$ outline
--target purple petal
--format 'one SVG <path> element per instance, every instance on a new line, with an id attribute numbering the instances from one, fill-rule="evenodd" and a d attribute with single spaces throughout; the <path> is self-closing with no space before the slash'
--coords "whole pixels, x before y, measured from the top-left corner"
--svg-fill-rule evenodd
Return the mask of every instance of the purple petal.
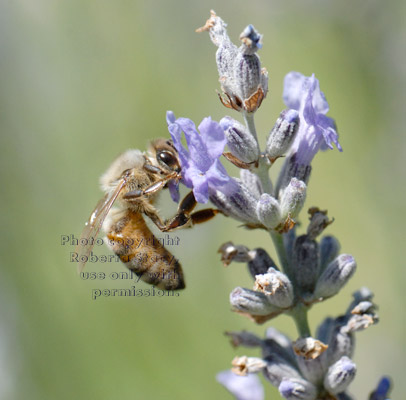
<path id="1" fill-rule="evenodd" d="M 227 174 L 227 172 L 224 167 L 218 159 L 213 163 L 213 164 L 210 169 L 206 172 L 206 176 L 209 183 L 210 187 L 221 190 L 221 187 L 225 185 L 231 181 L 231 177 Z"/>
<path id="2" fill-rule="evenodd" d="M 190 157 L 193 161 L 197 168 L 204 172 L 208 170 L 211 164 L 209 154 L 208 156 L 207 147 L 203 139 L 196 129 L 194 122 L 189 119 L 185 118 L 178 118 L 176 122 L 181 128 L 185 134 L 186 140 L 190 154 Z"/>
<path id="3" fill-rule="evenodd" d="M 209 197 L 208 186 L 207 181 L 204 180 L 200 182 L 202 184 L 199 184 L 195 183 L 194 186 L 193 190 L 194 196 L 197 202 L 204 204 L 208 202 Z"/>
<path id="4" fill-rule="evenodd" d="M 171 180 L 170 182 L 169 180 L 168 186 L 172 200 L 177 203 L 179 202 L 180 198 L 179 189 L 179 185 L 177 181 Z"/>
<path id="5" fill-rule="evenodd" d="M 222 154 L 227 141 L 226 137 L 222 128 L 217 121 L 211 121 L 211 117 L 208 117 L 203 119 L 203 120 L 199 126 L 199 130 L 201 134 L 203 140 L 207 147 L 207 151 L 212 160 L 219 158 Z"/>
<path id="6" fill-rule="evenodd" d="M 193 188 L 194 182 L 193 184 L 193 180 L 197 174 L 201 173 L 198 169 L 196 172 L 196 169 L 193 164 L 191 164 L 184 168 L 182 166 L 182 177 L 181 182 L 186 186 L 189 188 Z"/>
<path id="7" fill-rule="evenodd" d="M 297 153 L 297 163 L 305 165 L 309 165 L 315 155 L 320 149 L 321 145 L 324 143 L 324 139 L 320 129 L 313 125 L 302 124 L 300 128 L 292 148 L 291 153 Z"/>
<path id="8" fill-rule="evenodd" d="M 314 75 L 307 77 L 297 72 L 291 72 L 285 76 L 284 99 L 285 103 L 290 107 L 299 111 L 300 117 L 300 127 L 293 144 L 291 148 L 290 154 L 296 153 L 297 161 L 301 164 L 309 165 L 316 153 L 320 150 L 333 149 L 333 144 L 335 144 L 338 150 L 342 151 L 338 138 L 334 121 L 324 114 L 328 112 L 329 107 L 323 92 L 320 89 L 319 82 Z"/>
<path id="9" fill-rule="evenodd" d="M 301 73 L 292 71 L 285 76 L 284 80 L 284 84 L 283 99 L 285 103 L 288 107 L 296 110 L 300 110 L 301 103 L 303 95 L 303 87 L 304 83 L 307 78 L 303 75 Z"/>
<path id="10" fill-rule="evenodd" d="M 216 377 L 217 381 L 225 387 L 230 393 L 234 395 L 237 400 L 264 400 L 264 389 L 257 375 L 251 374 L 247 376 L 239 376 L 228 370 L 218 373 Z"/>
<path id="11" fill-rule="evenodd" d="M 181 142 L 181 136 L 182 132 L 181 129 L 178 124 L 174 123 L 168 126 L 168 129 L 172 138 L 175 147 L 178 152 L 178 153 L 182 168 L 187 168 L 189 165 L 189 161 L 188 161 L 190 157 L 189 153 L 183 146 Z"/>
<path id="12" fill-rule="evenodd" d="M 341 146 L 338 140 L 338 134 L 337 134 L 335 121 L 333 119 L 322 114 L 318 115 L 318 125 L 323 129 L 323 133 L 325 144 L 322 145 L 321 150 L 326 150 L 328 146 L 328 148 L 333 149 L 333 142 L 339 151 L 343 151 Z"/>
<path id="13" fill-rule="evenodd" d="M 310 87 L 310 92 L 312 93 L 313 101 L 313 106 L 315 110 L 316 113 L 320 113 L 325 114 L 329 111 L 329 106 L 324 94 L 320 89 L 319 81 L 315 76 L 313 73 L 312 75 L 309 79 Z"/>
<path id="14" fill-rule="evenodd" d="M 166 119 L 168 126 L 173 123 L 175 123 L 176 119 L 176 118 L 173 112 L 171 111 L 167 111 L 166 115 Z"/>
<path id="15" fill-rule="evenodd" d="M 283 100 L 287 106 L 296 110 L 300 110 L 304 106 L 303 101 L 304 97 L 311 97 L 306 101 L 310 101 L 312 108 L 314 108 L 316 114 L 319 113 L 328 113 L 329 107 L 324 94 L 320 89 L 319 81 L 312 73 L 312 77 L 307 77 L 297 72 L 290 72 L 285 76 L 284 85 Z"/>
<path id="16" fill-rule="evenodd" d="M 313 106 L 313 97 L 311 91 L 309 91 L 304 99 L 302 106 L 303 112 L 303 117 L 305 122 L 309 125 L 315 125 L 317 116 Z"/>
<path id="17" fill-rule="evenodd" d="M 194 191 L 195 197 L 198 202 L 207 203 L 209 195 L 209 190 L 214 191 L 218 188 L 223 192 L 227 191 L 233 193 L 236 189 L 222 164 L 218 159 L 222 154 L 227 140 L 223 130 L 220 125 L 209 117 L 204 119 L 199 127 L 203 133 L 199 134 L 194 123 L 190 119 L 184 118 L 175 119 L 174 114 L 168 110 L 167 115 L 168 128 L 171 134 L 175 147 L 178 151 L 182 169 L 182 177 L 181 182 Z M 182 132 L 185 134 L 188 150 L 185 149 L 182 144 Z M 174 199 L 177 199 L 178 194 L 174 186 L 170 190 Z"/>
<path id="18" fill-rule="evenodd" d="M 209 185 L 208 184 L 207 177 L 195 168 L 188 168 L 185 173 L 185 181 L 192 184 L 186 186 L 193 188 L 193 192 L 195 196 L 197 202 L 202 203 L 207 203 L 209 196 L 208 189 Z"/>

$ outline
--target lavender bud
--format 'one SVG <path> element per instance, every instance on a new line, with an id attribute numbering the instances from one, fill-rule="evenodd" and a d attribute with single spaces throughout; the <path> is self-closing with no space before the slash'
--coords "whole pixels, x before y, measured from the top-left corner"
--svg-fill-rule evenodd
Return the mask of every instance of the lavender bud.
<path id="1" fill-rule="evenodd" d="M 248 253 L 249 249 L 242 245 L 235 245 L 231 242 L 227 242 L 220 247 L 218 251 L 221 255 L 221 260 L 225 266 L 229 265 L 232 261 L 239 262 L 247 262 L 251 259 Z"/>
<path id="2" fill-rule="evenodd" d="M 336 238 L 332 236 L 324 236 L 320 243 L 320 267 L 321 273 L 327 266 L 327 265 L 337 257 L 340 249 L 340 244 Z"/>
<path id="3" fill-rule="evenodd" d="M 280 309 L 270 304 L 266 296 L 262 293 L 238 287 L 231 292 L 230 297 L 230 302 L 232 306 L 235 310 L 253 315 L 263 316 L 272 314 L 280 311 Z"/>
<path id="4" fill-rule="evenodd" d="M 226 30 L 227 24 L 211 10 L 209 19 L 208 19 L 203 27 L 197 29 L 196 32 L 209 31 L 210 38 L 214 44 L 218 47 L 216 54 L 216 61 L 220 79 L 220 81 L 226 81 L 231 79 L 231 72 L 233 68 L 233 64 L 238 51 L 237 47 L 231 42 Z"/>
<path id="5" fill-rule="evenodd" d="M 303 164 L 298 162 L 298 158 L 297 153 L 288 156 L 285 161 L 283 165 L 282 170 L 279 175 L 275 193 L 276 193 L 280 196 L 282 191 L 288 186 L 292 178 L 295 178 L 307 184 L 311 173 L 311 165 Z"/>
<path id="6" fill-rule="evenodd" d="M 356 263 L 353 257 L 347 254 L 341 254 L 328 265 L 318 280 L 314 294 L 315 298 L 327 298 L 336 295 L 353 275 L 356 269 Z"/>
<path id="7" fill-rule="evenodd" d="M 329 317 L 328 317 L 324 319 L 322 323 L 318 326 L 316 336 L 319 340 L 327 344 L 330 340 L 331 335 L 333 330 L 335 326 L 335 322 L 333 318 Z"/>
<path id="8" fill-rule="evenodd" d="M 218 35 L 215 39 L 220 44 L 218 49 L 216 53 L 216 62 L 220 79 L 225 79 L 230 73 L 231 68 L 232 70 L 233 61 L 235 58 L 238 50 L 236 46 L 231 42 L 224 28 L 222 35 Z M 223 27 L 227 25 L 221 20 L 224 24 Z M 217 43 L 212 39 L 213 43 Z M 214 37 L 214 35 L 211 36 Z"/>
<path id="9" fill-rule="evenodd" d="M 354 349 L 354 340 L 353 335 L 347 333 L 345 329 L 341 326 L 336 326 L 331 335 L 327 350 L 321 357 L 325 366 L 328 366 L 334 363 L 338 360 L 343 356 L 351 357 L 353 353 Z"/>
<path id="10" fill-rule="evenodd" d="M 275 263 L 265 250 L 260 248 L 249 251 L 249 255 L 251 259 L 248 263 L 248 267 L 251 274 L 254 279 L 256 275 L 265 274 L 271 267 L 277 270 L 276 264 Z"/>
<path id="11" fill-rule="evenodd" d="M 283 379 L 278 388 L 280 393 L 285 399 L 292 400 L 313 400 L 317 399 L 317 390 L 315 386 L 309 382 L 303 379 Z"/>
<path id="12" fill-rule="evenodd" d="M 306 184 L 302 181 L 295 178 L 292 178 L 288 186 L 284 190 L 280 200 L 282 218 L 285 218 L 289 216 L 294 219 L 298 215 L 304 204 L 306 197 Z"/>
<path id="13" fill-rule="evenodd" d="M 250 373 L 257 373 L 263 370 L 266 366 L 266 362 L 259 358 L 253 357 L 241 356 L 243 357 L 235 357 L 232 361 L 232 367 L 233 365 L 232 371 L 236 374 L 241 376 L 245 376 Z"/>
<path id="14" fill-rule="evenodd" d="M 233 75 L 233 94 L 243 100 L 249 99 L 257 90 L 261 82 L 261 64 L 258 56 L 255 52 L 259 49 L 258 45 L 260 36 L 252 25 L 248 25 L 240 36 L 242 44 L 238 51 L 234 60 L 232 73 Z"/>
<path id="15" fill-rule="evenodd" d="M 324 381 L 324 386 L 329 392 L 333 394 L 337 394 L 345 391 L 354 378 L 356 373 L 356 366 L 349 358 L 344 356 L 329 368 Z"/>
<path id="16" fill-rule="evenodd" d="M 261 347 L 263 343 L 263 340 L 254 334 L 246 331 L 243 331 L 239 332 L 225 332 L 225 335 L 229 336 L 231 340 L 231 343 L 233 347 L 237 347 L 242 346 L 251 348 L 256 347 Z"/>
<path id="17" fill-rule="evenodd" d="M 257 141 L 253 135 L 248 130 L 245 126 L 230 117 L 226 116 L 219 121 L 220 125 L 224 131 L 227 139 L 227 143 L 231 153 L 240 160 L 247 164 L 258 160 L 259 154 L 259 149 Z"/>
<path id="18" fill-rule="evenodd" d="M 281 113 L 268 137 L 266 147 L 266 153 L 271 161 L 276 159 L 284 155 L 288 150 L 297 132 L 299 125 L 299 113 L 295 110 L 285 110 L 281 112 Z"/>
<path id="19" fill-rule="evenodd" d="M 258 200 L 254 196 L 250 190 L 238 179 L 233 179 L 236 184 L 238 184 L 238 189 L 230 195 L 227 195 L 217 190 L 211 193 L 209 197 L 212 203 L 226 215 L 230 216 L 240 221 L 251 224 L 258 224 L 259 222 L 256 215 L 256 208 Z"/>
<path id="20" fill-rule="evenodd" d="M 233 67 L 233 77 L 232 92 L 235 97 L 243 100 L 243 108 L 248 112 L 255 112 L 260 105 L 268 90 L 268 76 L 266 70 L 261 69 L 261 64 L 258 56 L 255 52 L 262 47 L 260 42 L 261 36 L 252 25 L 248 25 L 241 34 L 240 37 L 242 44 L 237 53 Z"/>
<path id="21" fill-rule="evenodd" d="M 277 271 L 273 268 L 269 268 L 268 272 L 265 274 L 256 275 L 256 279 L 254 289 L 261 292 L 265 294 L 269 302 L 274 305 L 281 308 L 287 308 L 291 306 L 293 302 L 294 298 L 293 288 L 291 283 L 287 276 L 281 272 Z"/>
<path id="22" fill-rule="evenodd" d="M 243 44 L 240 48 L 234 61 L 233 70 L 234 80 L 232 89 L 235 96 L 241 99 L 245 102 L 257 91 L 261 81 L 261 63 L 258 56 L 254 52 L 259 48 L 244 46 Z"/>
<path id="23" fill-rule="evenodd" d="M 263 372 L 265 377 L 270 381 L 273 386 L 279 386 L 282 380 L 287 378 L 292 379 L 301 379 L 300 373 L 292 361 L 284 357 L 282 357 L 277 353 L 273 352 L 263 359 L 267 362 L 267 365 Z"/>
<path id="24" fill-rule="evenodd" d="M 268 229 L 272 229 L 278 226 L 281 222 L 281 213 L 279 204 L 277 200 L 273 197 L 267 193 L 261 194 L 261 196 L 257 204 L 256 211 L 258 220 Z"/>
<path id="25" fill-rule="evenodd" d="M 317 385 L 322 382 L 325 375 L 326 370 L 322 361 L 322 357 L 314 359 L 307 359 L 303 357 L 297 356 L 297 363 L 299 367 L 300 371 L 305 379 L 312 383 Z"/>
<path id="26" fill-rule="evenodd" d="M 307 235 L 302 235 L 297 238 L 295 242 L 292 258 L 296 280 L 303 293 L 304 292 L 312 292 L 317 281 L 319 265 L 318 262 L 318 246 L 317 242 L 308 238 Z"/>
<path id="27" fill-rule="evenodd" d="M 240 176 L 242 183 L 246 185 L 246 186 L 251 192 L 255 197 L 259 199 L 261 195 L 264 191 L 263 190 L 262 184 L 258 175 L 251 172 L 250 170 L 246 169 L 240 169 Z"/>

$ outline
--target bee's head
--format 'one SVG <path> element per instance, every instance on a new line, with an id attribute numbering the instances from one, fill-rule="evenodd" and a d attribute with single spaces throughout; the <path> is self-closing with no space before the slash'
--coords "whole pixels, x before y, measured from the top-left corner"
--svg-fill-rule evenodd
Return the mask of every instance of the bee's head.
<path id="1" fill-rule="evenodd" d="M 163 169 L 169 171 L 175 171 L 179 173 L 181 172 L 181 167 L 180 162 L 178 157 L 178 153 L 171 140 L 162 138 L 160 138 L 151 142 L 149 151 L 150 151 L 153 160 L 156 160 L 157 165 Z"/>
<path id="2" fill-rule="evenodd" d="M 117 157 L 113 162 L 105 173 L 101 176 L 100 181 L 103 191 L 107 192 L 117 184 L 117 182 L 123 175 L 127 171 L 141 170 L 145 162 L 145 158 L 143 154 L 140 150 L 135 149 L 131 149 L 126 151 Z"/>

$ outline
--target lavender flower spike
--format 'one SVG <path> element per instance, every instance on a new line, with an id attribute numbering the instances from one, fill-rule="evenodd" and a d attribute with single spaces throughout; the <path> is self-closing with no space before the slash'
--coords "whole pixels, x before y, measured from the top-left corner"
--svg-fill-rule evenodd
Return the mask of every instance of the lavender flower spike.
<path id="1" fill-rule="evenodd" d="M 180 118 L 176 119 L 172 111 L 167 111 L 167 117 L 168 129 L 171 135 L 175 147 L 178 151 L 182 169 L 182 181 L 187 187 L 192 188 L 196 200 L 201 203 L 207 203 L 209 196 L 209 192 L 219 191 L 229 193 L 233 186 L 233 181 L 219 160 L 219 158 L 222 154 L 227 141 L 223 130 L 216 121 L 212 121 L 210 117 L 204 118 L 199 127 L 200 135 L 198 132 L 192 120 L 185 118 Z M 188 147 L 188 151 L 184 148 L 181 142 L 182 131 L 184 132 Z"/>
<path id="2" fill-rule="evenodd" d="M 297 153 L 297 163 L 309 165 L 315 154 L 320 150 L 333 149 L 333 142 L 338 150 L 343 151 L 338 141 L 338 137 L 334 120 L 324 114 L 328 113 L 329 107 L 323 92 L 320 89 L 319 82 L 314 75 L 307 77 L 297 72 L 290 72 L 285 76 L 284 85 L 283 99 L 286 105 L 290 108 L 299 111 L 300 121 L 299 130 L 292 145 L 290 154 Z"/>

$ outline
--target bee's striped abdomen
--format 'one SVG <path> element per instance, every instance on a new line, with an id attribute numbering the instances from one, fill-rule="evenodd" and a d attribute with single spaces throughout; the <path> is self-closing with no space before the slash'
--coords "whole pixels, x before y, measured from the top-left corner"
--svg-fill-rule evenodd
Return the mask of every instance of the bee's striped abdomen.
<path id="1" fill-rule="evenodd" d="M 120 220 L 115 222 L 107 233 L 108 245 L 127 267 L 144 281 L 165 290 L 179 290 L 185 287 L 182 268 L 178 261 L 174 257 L 155 237 L 149 229 L 145 222 L 141 213 L 137 213 L 129 210 Z"/>

